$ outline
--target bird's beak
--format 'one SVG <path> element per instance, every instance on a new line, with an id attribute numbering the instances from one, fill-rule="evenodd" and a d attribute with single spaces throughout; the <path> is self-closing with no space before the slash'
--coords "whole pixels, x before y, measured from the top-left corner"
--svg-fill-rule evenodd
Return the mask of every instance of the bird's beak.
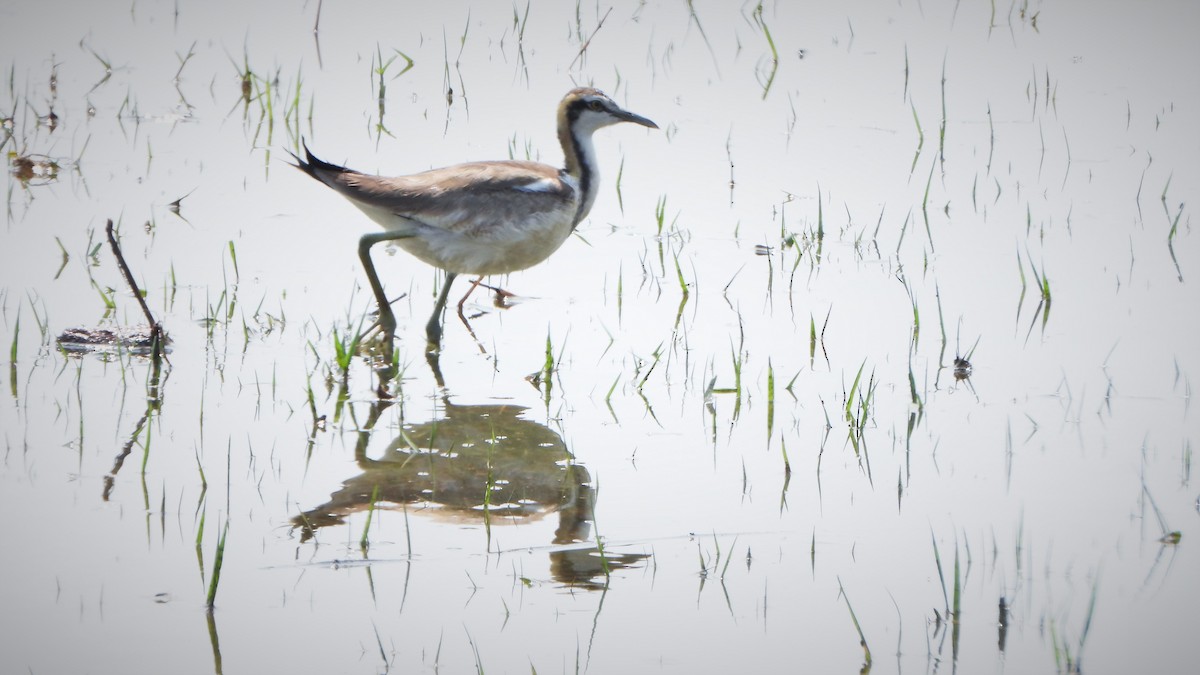
<path id="1" fill-rule="evenodd" d="M 655 129 L 659 128 L 656 123 L 649 119 L 628 111 L 621 110 L 618 114 L 622 121 L 631 122 L 650 128 Z"/>

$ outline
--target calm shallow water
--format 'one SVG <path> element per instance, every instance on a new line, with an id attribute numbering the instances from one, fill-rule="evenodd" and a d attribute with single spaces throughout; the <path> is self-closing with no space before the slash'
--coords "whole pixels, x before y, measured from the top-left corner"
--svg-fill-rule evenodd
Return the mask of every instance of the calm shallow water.
<path id="1" fill-rule="evenodd" d="M 818 12 L 785 4 L 731 9 L 673 3 L 573 8 L 325 3 L 315 40 L 316 8 L 262 2 L 251 8 L 143 2 L 71 10 L 32 5 L 0 8 L 5 158 L 57 175 L 7 178 L 0 344 L 11 348 L 0 496 L 5 511 L 0 670 L 20 672 L 530 672 L 856 671 L 865 664 L 853 610 L 878 672 L 1061 672 L 1188 672 L 1200 598 L 1196 545 L 1199 493 L 1191 469 L 1198 428 L 1189 404 L 1197 365 L 1197 244 L 1191 212 L 1200 179 L 1196 32 L 1200 11 L 1185 2 L 1103 9 L 1091 4 L 859 3 Z M 372 308 L 354 247 L 369 221 L 283 161 L 302 134 L 319 155 L 364 170 L 399 174 L 470 159 L 528 156 L 557 164 L 552 107 L 575 84 L 595 84 L 663 129 L 616 127 L 597 134 L 605 185 L 588 222 L 548 263 L 502 280 L 522 301 L 505 311 L 473 297 L 475 339 L 450 315 L 437 383 L 422 350 L 437 275 L 404 255 L 375 254 L 401 323 L 395 402 L 378 404 L 370 364 L 357 358 L 343 378 L 334 346 Z M 136 326 L 142 317 L 102 239 L 105 219 L 116 220 L 131 268 L 173 340 L 169 369 L 154 391 L 148 361 L 125 354 L 64 356 L 54 340 L 66 328 Z M 204 611 L 218 539 L 229 524 L 214 613 Z M 953 358 L 970 354 L 971 377 L 956 379 Z M 550 351 L 553 373 L 531 385 Z"/>

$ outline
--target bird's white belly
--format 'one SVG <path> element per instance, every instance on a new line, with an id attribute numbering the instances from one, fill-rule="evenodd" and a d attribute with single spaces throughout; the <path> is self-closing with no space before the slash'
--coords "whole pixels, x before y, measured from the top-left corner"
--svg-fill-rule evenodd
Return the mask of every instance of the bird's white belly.
<path id="1" fill-rule="evenodd" d="M 414 236 L 396 240 L 396 245 L 415 257 L 432 266 L 456 273 L 479 275 L 502 274 L 529 268 L 545 260 L 562 245 L 571 233 L 571 214 L 559 211 L 531 215 L 518 222 L 490 222 L 467 216 L 454 226 L 446 228 L 400 220 L 393 216 L 386 220 L 375 218 L 387 229 L 401 230 L 411 228 Z"/>

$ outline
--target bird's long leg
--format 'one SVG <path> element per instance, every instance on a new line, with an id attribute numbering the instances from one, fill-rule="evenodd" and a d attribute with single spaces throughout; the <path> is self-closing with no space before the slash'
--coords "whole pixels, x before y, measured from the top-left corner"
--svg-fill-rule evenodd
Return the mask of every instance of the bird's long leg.
<path id="1" fill-rule="evenodd" d="M 431 346 L 439 345 L 442 334 L 441 317 L 447 301 L 449 290 L 457 274 L 452 272 L 447 272 L 447 275 L 437 299 L 434 310 L 426 326 L 427 340 Z"/>
<path id="2" fill-rule="evenodd" d="M 388 338 L 394 336 L 396 321 L 370 256 L 370 250 L 373 245 L 386 241 L 393 241 L 411 237 L 410 233 L 391 231 L 366 233 L 360 238 L 359 247 L 359 256 L 378 306 L 379 316 L 378 324 Z"/>
<path id="3" fill-rule="evenodd" d="M 469 320 L 465 315 L 463 311 L 464 304 L 475 288 L 481 285 L 482 278 L 484 277 L 480 276 L 473 281 L 471 287 L 459 302 L 457 306 L 457 312 L 458 316 L 470 335 L 475 341 L 480 350 L 480 352 L 486 354 L 486 350 L 475 334 L 470 324 Z"/>
<path id="4" fill-rule="evenodd" d="M 458 315 L 465 324 L 467 320 L 464 314 L 463 309 L 465 303 L 473 291 L 479 286 L 480 286 L 484 276 L 480 276 L 473 280 L 471 286 L 458 303 L 457 306 Z"/>
<path id="5" fill-rule="evenodd" d="M 380 383 L 376 391 L 381 399 L 389 397 L 387 390 L 388 381 L 396 374 L 393 356 L 393 344 L 396 320 L 375 269 L 370 254 L 370 249 L 374 244 L 384 241 L 391 241 L 407 238 L 410 234 L 392 231 L 367 233 L 360 238 L 359 255 L 373 293 L 377 301 L 379 316 L 377 324 L 382 332 L 382 348 L 384 360 L 384 367 L 378 371 Z"/>

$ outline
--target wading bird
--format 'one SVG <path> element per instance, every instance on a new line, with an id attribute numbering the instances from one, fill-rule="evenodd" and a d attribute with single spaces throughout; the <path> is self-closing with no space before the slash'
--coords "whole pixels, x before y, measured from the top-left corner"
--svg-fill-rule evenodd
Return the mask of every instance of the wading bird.
<path id="1" fill-rule="evenodd" d="M 389 240 L 417 258 L 448 273 L 425 331 L 432 349 L 439 344 L 442 333 L 441 318 L 451 284 L 459 273 L 478 276 L 457 306 L 461 317 L 463 304 L 484 276 L 523 270 L 541 262 L 559 248 L 589 212 L 598 194 L 599 172 L 592 139 L 595 130 L 625 121 L 656 129 L 655 122 L 625 110 L 597 88 L 578 88 L 569 91 L 558 106 L 557 131 L 565 159 L 563 168 L 527 161 L 512 160 L 471 162 L 394 178 L 369 175 L 317 159 L 304 145 L 305 160 L 293 154 L 297 167 L 342 195 L 385 230 L 362 235 L 358 252 L 379 308 L 379 326 L 389 338 L 397 324 L 370 256 L 371 246 Z"/>

